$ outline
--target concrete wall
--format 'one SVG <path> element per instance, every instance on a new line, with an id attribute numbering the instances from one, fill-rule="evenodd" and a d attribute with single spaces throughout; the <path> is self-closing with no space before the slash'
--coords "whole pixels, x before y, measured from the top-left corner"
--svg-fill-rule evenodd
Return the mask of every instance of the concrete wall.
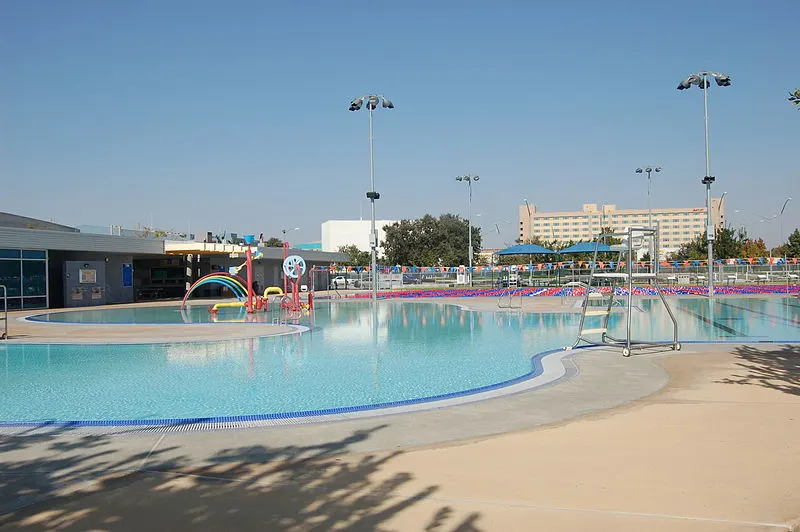
<path id="1" fill-rule="evenodd" d="M 322 223 L 322 251 L 338 251 L 341 246 L 354 245 L 361 251 L 366 251 L 370 250 L 369 241 L 371 222 L 370 220 L 330 220 Z M 384 241 L 385 237 L 383 226 L 395 224 L 397 222 L 393 220 L 376 220 L 376 228 L 378 232 L 379 244 Z"/>
<path id="2" fill-rule="evenodd" d="M 133 257 L 129 255 L 119 255 L 90 252 L 68 252 L 50 251 L 49 283 L 50 303 L 51 308 L 77 306 L 84 306 L 97 304 L 97 300 L 85 299 L 82 304 L 78 301 L 71 301 L 69 293 L 65 294 L 68 286 L 64 277 L 65 271 L 65 264 L 69 262 L 88 263 L 97 267 L 98 273 L 98 284 L 101 269 L 103 274 L 104 302 L 108 304 L 130 303 L 134 301 L 134 287 L 122 287 L 122 264 L 133 264 Z"/>

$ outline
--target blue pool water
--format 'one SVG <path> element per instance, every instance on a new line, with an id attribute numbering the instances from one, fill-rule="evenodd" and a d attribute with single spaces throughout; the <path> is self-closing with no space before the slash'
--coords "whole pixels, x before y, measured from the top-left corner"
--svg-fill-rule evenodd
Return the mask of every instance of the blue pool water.
<path id="1" fill-rule="evenodd" d="M 580 315 L 575 313 L 511 313 L 471 312 L 452 305 L 425 302 L 381 301 L 375 327 L 370 303 L 342 302 L 319 305 L 312 316 L 301 318 L 311 329 L 303 334 L 220 342 L 126 345 L 33 345 L 7 344 L 0 346 L 0 423 L 52 421 L 136 420 L 251 416 L 279 416 L 385 404 L 460 393 L 533 376 L 540 370 L 538 355 L 573 343 Z M 787 298 L 720 298 L 715 301 L 687 298 L 670 302 L 680 325 L 680 341 L 800 341 L 800 300 Z M 188 318 L 175 307 L 111 308 L 45 314 L 37 320 L 66 323 L 182 323 Z M 669 340 L 672 325 L 658 300 L 637 300 L 632 322 L 636 340 Z M 612 316 L 611 334 L 623 335 L 624 315 Z M 189 321 L 209 321 L 205 306 L 191 310 Z M 234 320 L 241 316 L 234 308 L 217 316 L 220 321 Z"/>

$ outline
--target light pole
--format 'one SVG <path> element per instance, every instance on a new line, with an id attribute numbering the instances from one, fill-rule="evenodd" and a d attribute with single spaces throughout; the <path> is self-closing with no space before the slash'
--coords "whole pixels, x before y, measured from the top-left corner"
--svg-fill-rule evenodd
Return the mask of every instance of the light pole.
<path id="1" fill-rule="evenodd" d="M 662 171 L 662 167 L 652 167 L 648 166 L 643 169 L 638 167 L 635 172 L 640 174 L 646 172 L 648 181 L 647 197 L 648 219 L 648 226 L 653 227 L 652 217 L 651 202 L 651 172 L 655 172 L 658 173 Z"/>
<path id="2" fill-rule="evenodd" d="M 282 239 L 283 243 L 282 247 L 283 249 L 283 260 L 285 261 L 287 257 L 287 253 L 289 246 L 286 236 L 287 231 L 295 231 L 300 229 L 300 227 L 296 227 L 292 229 L 285 229 L 285 228 L 281 230 L 283 235 Z M 288 280 L 286 274 L 281 270 L 283 276 L 284 292 L 286 295 L 288 286 Z"/>
<path id="3" fill-rule="evenodd" d="M 300 229 L 300 227 L 295 227 L 291 229 L 285 229 L 285 228 L 281 230 L 283 235 L 283 242 L 286 243 L 287 243 L 286 236 L 287 232 L 290 231 L 295 231 Z"/>
<path id="4" fill-rule="evenodd" d="M 469 174 L 464 176 L 457 176 L 456 180 L 460 182 L 463 181 L 467 182 L 469 192 L 468 213 L 468 238 L 469 242 L 468 247 L 468 254 L 470 285 L 472 288 L 472 266 L 473 256 L 472 235 L 471 212 L 472 191 L 471 188 L 472 182 L 477 182 L 480 178 L 476 175 Z"/>
<path id="5" fill-rule="evenodd" d="M 711 202 L 711 184 L 715 181 L 715 177 L 711 175 L 709 147 L 708 120 L 708 100 L 707 96 L 710 85 L 708 79 L 709 75 L 714 78 L 718 86 L 730 86 L 731 80 L 729 76 L 722 73 L 707 71 L 703 71 L 692 75 L 679 83 L 677 90 L 685 90 L 696 84 L 703 91 L 704 97 L 705 152 L 706 172 L 702 182 L 706 187 L 707 226 L 706 231 L 708 246 L 708 296 L 712 298 L 714 294 L 713 281 L 713 241 L 716 236 L 712 219 Z"/>
<path id="6" fill-rule="evenodd" d="M 789 280 L 789 270 L 788 263 L 786 259 L 786 247 L 783 243 L 783 239 L 782 220 L 783 214 L 788 203 L 792 198 L 788 196 L 786 200 L 785 200 L 778 216 L 779 220 L 779 236 L 778 241 L 782 251 L 781 255 L 784 261 L 784 266 L 786 271 L 787 289 L 788 294 Z"/>
<path id="7" fill-rule="evenodd" d="M 375 200 L 380 199 L 380 194 L 375 191 L 374 178 L 374 159 L 373 136 L 373 112 L 377 109 L 379 105 L 384 108 L 393 109 L 394 105 L 389 99 L 381 95 L 371 94 L 356 98 L 350 102 L 349 111 L 360 111 L 365 100 L 367 103 L 367 108 L 369 112 L 369 136 L 370 158 L 370 191 L 366 193 L 366 197 L 371 201 L 371 220 L 370 241 L 371 255 L 372 301 L 377 302 L 377 254 L 378 238 L 376 227 Z"/>
<path id="8" fill-rule="evenodd" d="M 528 242 L 530 243 L 532 240 L 532 230 L 531 215 L 531 211 L 530 206 L 527 199 L 523 200 L 526 206 L 528 217 Z"/>
<path id="9" fill-rule="evenodd" d="M 717 210 L 720 223 L 721 226 L 724 227 L 725 223 L 724 224 L 723 213 L 723 205 L 724 199 L 728 192 L 724 191 L 720 197 L 718 204 Z"/>
<path id="10" fill-rule="evenodd" d="M 787 197 L 783 204 L 783 205 L 778 215 L 779 224 L 779 228 L 778 243 L 783 248 L 783 241 L 782 220 L 783 214 L 788 203 L 793 198 Z"/>

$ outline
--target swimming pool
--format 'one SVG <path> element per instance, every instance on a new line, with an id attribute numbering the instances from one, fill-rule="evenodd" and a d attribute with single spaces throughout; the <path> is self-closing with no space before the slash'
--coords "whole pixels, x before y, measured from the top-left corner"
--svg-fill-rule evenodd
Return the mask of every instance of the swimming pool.
<path id="1" fill-rule="evenodd" d="M 88 424 L 139 424 L 206 419 L 279 419 L 352 411 L 452 397 L 501 387 L 540 375 L 544 356 L 573 342 L 580 315 L 574 312 L 520 314 L 470 311 L 446 303 L 383 301 L 378 305 L 377 322 L 370 303 L 341 302 L 319 305 L 311 316 L 303 317 L 308 333 L 220 342 L 123 345 L 37 345 L 5 344 L 0 347 L 0 390 L 5 398 L 0 405 L 0 422 L 7 424 L 53 421 L 77 421 Z M 681 341 L 800 341 L 800 301 L 788 298 L 720 298 L 713 301 L 687 298 L 670 302 L 679 321 Z M 176 307 L 110 308 L 46 314 L 33 319 L 61 323 L 182 323 L 184 318 Z M 665 340 L 671 336 L 671 323 L 657 300 L 639 300 L 632 319 L 636 339 Z M 620 313 L 611 317 L 611 332 L 619 335 L 625 321 Z M 191 315 L 199 321 L 210 319 L 204 306 Z M 235 319 L 235 310 L 218 318 Z"/>

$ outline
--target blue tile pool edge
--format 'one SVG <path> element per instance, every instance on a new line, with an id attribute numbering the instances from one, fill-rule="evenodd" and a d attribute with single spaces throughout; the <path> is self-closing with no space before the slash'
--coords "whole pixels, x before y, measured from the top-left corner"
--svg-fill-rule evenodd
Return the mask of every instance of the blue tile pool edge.
<path id="1" fill-rule="evenodd" d="M 380 403 L 304 411 L 263 414 L 228 416 L 173 418 L 138 420 L 76 420 L 0 421 L 0 428 L 29 427 L 45 426 L 54 427 L 154 427 L 202 424 L 239 424 L 243 427 L 250 423 L 267 421 L 290 420 L 309 420 L 320 417 L 353 414 L 432 403 L 477 395 L 510 387 L 541 376 L 543 369 L 542 361 L 545 357 L 558 353 L 568 355 L 582 349 L 597 347 L 588 345 L 567 350 L 563 348 L 552 349 L 531 356 L 531 370 L 525 374 L 503 381 L 470 389 L 431 396 Z M 552 384 L 562 379 L 568 373 L 566 369 L 560 376 L 531 389 Z"/>
<path id="2" fill-rule="evenodd" d="M 541 375 L 543 369 L 542 360 L 547 357 L 559 353 L 564 354 L 561 360 L 583 349 L 616 347 L 611 345 L 584 345 L 570 349 L 560 348 L 544 351 L 531 357 L 531 371 L 523 375 L 499 382 L 470 389 L 419 398 L 372 404 L 293 412 L 231 416 L 172 418 L 141 420 L 69 420 L 65 421 L 45 420 L 21 422 L 15 421 L 0 421 L 0 428 L 55 427 L 137 427 L 157 429 L 171 426 L 189 430 L 195 425 L 202 425 L 201 429 L 210 425 L 225 425 L 225 428 L 244 428 L 260 422 L 278 421 L 291 422 L 311 421 L 326 416 L 342 416 L 342 419 L 353 419 L 344 416 L 354 414 L 406 407 L 468 397 L 499 390 L 531 380 Z M 752 340 L 748 341 L 736 340 L 715 341 L 689 340 L 680 342 L 684 345 L 691 344 L 722 345 L 773 344 L 800 344 L 799 340 Z M 570 373 L 566 370 L 559 376 L 540 385 L 530 388 L 526 391 L 554 384 Z M 677 352 L 669 351 L 671 355 Z"/>

